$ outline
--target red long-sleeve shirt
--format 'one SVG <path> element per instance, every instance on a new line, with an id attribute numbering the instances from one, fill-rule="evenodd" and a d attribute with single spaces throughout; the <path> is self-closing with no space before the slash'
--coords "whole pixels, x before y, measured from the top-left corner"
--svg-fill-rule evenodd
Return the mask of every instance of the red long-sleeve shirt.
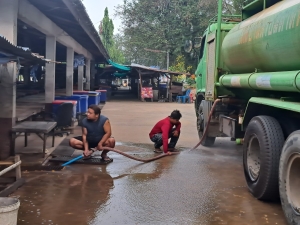
<path id="1" fill-rule="evenodd" d="M 152 138 L 155 134 L 162 133 L 163 145 L 164 154 L 168 152 L 168 144 L 169 134 L 171 131 L 174 125 L 170 123 L 169 117 L 164 118 L 166 119 L 161 120 L 154 125 L 156 126 L 154 126 L 149 134 L 149 137 Z M 177 131 L 180 132 L 181 124 L 179 121 L 175 126 Z"/>

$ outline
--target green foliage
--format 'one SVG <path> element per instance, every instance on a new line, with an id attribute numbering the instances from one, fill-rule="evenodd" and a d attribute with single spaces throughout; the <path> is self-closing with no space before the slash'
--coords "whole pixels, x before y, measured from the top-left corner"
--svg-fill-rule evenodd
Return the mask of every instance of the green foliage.
<path id="1" fill-rule="evenodd" d="M 125 60 L 125 58 L 122 52 L 121 46 L 119 46 L 113 34 L 114 32 L 114 27 L 112 19 L 109 18 L 109 15 L 107 7 L 105 9 L 104 17 L 99 27 L 99 31 L 102 42 L 108 53 L 111 59 L 115 62 L 122 64 L 124 64 Z"/>
<path id="2" fill-rule="evenodd" d="M 195 78 L 190 77 L 186 79 L 186 87 L 191 88 L 195 88 L 196 86 L 196 82 Z"/>
<path id="3" fill-rule="evenodd" d="M 185 40 L 191 40 L 195 37 L 201 36 L 208 23 L 208 21 L 216 12 L 216 6 L 215 2 L 211 3 L 206 3 L 201 5 L 199 1 L 169 0 L 141 0 L 137 1 L 133 0 L 128 0 L 122 5 L 118 7 L 118 15 L 123 19 L 123 30 L 124 40 L 123 44 L 125 51 L 124 53 L 129 61 L 146 65 L 158 65 L 162 68 L 166 68 L 166 53 L 155 53 L 144 50 L 149 49 L 166 51 L 169 50 L 170 54 L 170 65 L 174 64 L 177 56 L 183 54 L 185 58 L 185 63 L 191 65 L 196 66 L 198 61 L 196 57 L 192 58 L 183 51 L 183 45 Z M 213 10 L 215 12 L 210 17 Z"/>
<path id="4" fill-rule="evenodd" d="M 121 48 L 126 59 L 126 64 L 135 63 L 142 64 L 148 66 L 157 65 L 166 70 L 167 64 L 167 54 L 163 52 L 170 51 L 170 65 L 173 66 L 169 69 L 176 67 L 176 57 L 183 55 L 185 65 L 192 66 L 188 71 L 195 72 L 198 62 L 199 49 L 196 49 L 189 53 L 184 52 L 184 44 L 187 39 L 193 41 L 196 37 L 200 37 L 208 26 L 209 20 L 217 14 L 218 1 L 188 0 L 124 0 L 123 4 L 118 6 L 116 14 L 122 19 L 123 31 L 122 35 Z M 233 14 L 240 13 L 242 0 L 223 0 L 223 12 Z M 187 70 L 187 68 L 181 68 L 179 64 L 177 69 Z M 159 50 L 160 52 L 148 51 L 150 50 Z"/>
<path id="5" fill-rule="evenodd" d="M 184 57 L 183 55 L 179 55 L 176 59 L 173 65 L 169 67 L 170 72 L 171 71 L 178 72 L 186 73 L 187 71 L 185 66 L 185 62 Z"/>

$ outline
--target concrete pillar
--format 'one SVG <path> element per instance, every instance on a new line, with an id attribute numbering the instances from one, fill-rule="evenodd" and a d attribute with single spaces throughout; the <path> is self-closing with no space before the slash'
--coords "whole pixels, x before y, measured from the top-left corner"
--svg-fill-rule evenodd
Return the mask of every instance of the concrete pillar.
<path id="1" fill-rule="evenodd" d="M 91 61 L 90 59 L 86 59 L 86 72 L 85 70 L 86 78 L 86 87 L 85 85 L 86 89 L 85 87 L 86 90 L 90 90 L 90 84 L 91 68 Z"/>
<path id="2" fill-rule="evenodd" d="M 83 91 L 83 84 L 84 70 L 84 66 L 78 66 L 78 89 L 77 87 L 78 91 Z"/>
<path id="3" fill-rule="evenodd" d="M 23 74 L 22 74 L 24 79 L 24 83 L 25 85 L 29 85 L 30 83 L 30 67 L 28 66 L 24 66 L 23 70 Z"/>
<path id="4" fill-rule="evenodd" d="M 90 90 L 92 91 L 94 90 L 95 82 L 95 76 L 97 72 L 97 70 L 95 68 L 95 61 L 91 61 L 91 69 L 90 84 Z"/>
<path id="5" fill-rule="evenodd" d="M 55 63 L 47 63 L 46 65 L 45 84 L 45 103 L 48 104 L 52 103 L 55 97 Z M 47 36 L 46 39 L 46 59 L 50 59 L 54 61 L 56 60 L 56 37 L 51 36 Z"/>
<path id="6" fill-rule="evenodd" d="M 68 96 L 72 96 L 73 94 L 73 83 L 74 65 L 74 50 L 71 48 L 67 48 L 67 55 L 66 76 L 66 95 Z"/>
<path id="7" fill-rule="evenodd" d="M 0 103 L 1 107 L 0 114 L 0 141 L 1 145 L 0 152 L 0 160 L 3 160 L 7 158 L 11 155 L 11 149 L 12 145 L 10 132 L 13 125 L 15 125 L 16 117 L 16 79 L 17 67 L 16 63 L 8 63 L 6 64 L 0 65 L 0 74 L 1 80 L 6 82 L 0 82 Z M 8 40 L 12 43 L 16 45 L 17 43 L 17 28 L 18 8 L 19 0 L 0 0 L 0 33 Z"/>

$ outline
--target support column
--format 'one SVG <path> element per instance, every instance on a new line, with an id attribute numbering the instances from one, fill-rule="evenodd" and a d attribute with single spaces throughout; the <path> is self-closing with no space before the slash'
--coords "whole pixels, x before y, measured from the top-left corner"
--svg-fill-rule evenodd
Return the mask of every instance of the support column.
<path id="1" fill-rule="evenodd" d="M 83 91 L 83 82 L 84 70 L 84 66 L 78 66 L 78 89 L 77 87 L 78 91 Z"/>
<path id="2" fill-rule="evenodd" d="M 0 141 L 1 145 L 0 152 L 0 160 L 3 160 L 7 158 L 12 154 L 11 150 L 12 146 L 10 133 L 11 129 L 15 124 L 16 118 L 16 79 L 17 67 L 16 63 L 9 63 L 0 65 L 0 75 L 1 79 L 0 86 L 0 103 L 1 107 L 0 114 Z M 18 8 L 19 0 L 0 0 L 0 30 L 2 35 L 13 44 L 17 45 L 17 28 Z"/>
<path id="3" fill-rule="evenodd" d="M 55 96 L 55 63 L 47 63 L 46 65 L 45 84 L 45 103 L 47 104 L 51 104 L 53 100 L 54 102 Z M 50 59 L 54 61 L 56 60 L 56 37 L 51 36 L 47 36 L 46 39 L 46 59 Z"/>
<path id="4" fill-rule="evenodd" d="M 91 69 L 90 84 L 90 90 L 94 91 L 92 90 L 94 90 L 95 82 L 95 78 L 97 71 L 95 68 L 95 61 L 91 61 Z"/>
<path id="5" fill-rule="evenodd" d="M 22 74 L 24 79 L 24 83 L 26 86 L 30 84 L 30 67 L 29 66 L 25 66 L 23 69 L 23 74 Z"/>
<path id="6" fill-rule="evenodd" d="M 74 50 L 71 48 L 67 48 L 67 55 L 66 76 L 66 95 L 68 96 L 72 96 L 73 94 L 73 83 L 74 65 Z"/>
<path id="7" fill-rule="evenodd" d="M 91 61 L 90 59 L 86 59 L 86 69 L 85 73 L 86 77 L 86 84 L 85 88 L 86 90 L 90 90 L 90 84 L 91 68 Z"/>

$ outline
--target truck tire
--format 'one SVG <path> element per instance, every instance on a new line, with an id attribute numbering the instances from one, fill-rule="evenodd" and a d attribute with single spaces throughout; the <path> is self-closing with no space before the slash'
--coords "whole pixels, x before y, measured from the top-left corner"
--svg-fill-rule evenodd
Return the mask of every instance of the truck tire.
<path id="1" fill-rule="evenodd" d="M 256 199 L 263 200 L 279 200 L 278 172 L 280 155 L 284 142 L 284 136 L 279 123 L 275 118 L 268 116 L 257 116 L 252 119 L 248 125 L 244 138 L 243 153 L 243 161 L 244 173 L 249 190 Z"/>
<path id="2" fill-rule="evenodd" d="M 300 130 L 299 130 L 292 133 L 287 139 L 283 147 L 279 167 L 279 189 L 282 206 L 284 213 L 289 225 L 296 225 L 300 224 Z"/>
<path id="3" fill-rule="evenodd" d="M 197 128 L 199 139 L 201 139 L 202 138 L 206 123 L 204 120 L 203 111 L 203 103 L 201 102 L 199 106 L 198 114 L 197 119 Z M 213 146 L 216 138 L 214 137 L 210 137 L 206 136 L 206 137 L 201 144 L 202 145 L 208 147 Z"/>

